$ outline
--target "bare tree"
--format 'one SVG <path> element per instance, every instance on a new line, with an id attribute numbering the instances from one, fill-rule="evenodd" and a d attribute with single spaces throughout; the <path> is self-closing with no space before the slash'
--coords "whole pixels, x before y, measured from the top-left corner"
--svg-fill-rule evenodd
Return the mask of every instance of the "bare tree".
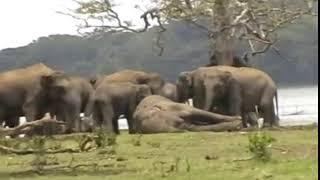
<path id="1" fill-rule="evenodd" d="M 129 22 L 123 21 L 115 10 L 115 4 L 116 0 L 90 0 L 84 1 L 76 0 L 78 8 L 63 14 L 67 14 L 84 22 L 79 26 L 79 30 L 89 30 L 86 35 L 96 35 L 107 31 L 112 32 L 131 31 L 129 32 L 139 33 L 147 31 L 152 26 L 150 22 L 155 20 L 160 34 L 166 30 L 163 24 L 172 21 L 185 21 L 197 27 L 207 33 L 210 46 L 210 56 L 214 55 L 217 64 L 222 65 L 232 65 L 234 60 L 234 54 L 237 43 L 245 41 L 248 46 L 249 51 L 243 54 L 243 58 L 247 59 L 258 54 L 264 53 L 271 48 L 279 53 L 279 49 L 274 46 L 278 38 L 277 33 L 278 30 L 296 22 L 304 16 L 318 16 L 313 11 L 315 0 L 149 0 L 155 6 L 143 12 L 140 17 L 144 25 L 142 28 L 136 28 Z M 163 50 L 163 45 L 159 34 L 156 40 L 160 48 L 160 55 Z"/>

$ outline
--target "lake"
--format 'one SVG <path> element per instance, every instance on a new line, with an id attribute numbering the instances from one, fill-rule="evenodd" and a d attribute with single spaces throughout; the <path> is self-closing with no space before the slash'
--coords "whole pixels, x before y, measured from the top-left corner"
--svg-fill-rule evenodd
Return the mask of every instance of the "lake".
<path id="1" fill-rule="evenodd" d="M 305 125 L 314 123 L 318 123 L 318 86 L 310 86 L 308 87 L 287 87 L 279 88 L 278 93 L 279 108 L 280 120 L 280 125 L 284 126 L 301 125 Z M 127 123 L 125 118 L 120 118 L 119 123 L 120 129 L 128 129 Z M 21 123 L 25 122 L 25 118 L 23 116 L 20 120 Z"/>

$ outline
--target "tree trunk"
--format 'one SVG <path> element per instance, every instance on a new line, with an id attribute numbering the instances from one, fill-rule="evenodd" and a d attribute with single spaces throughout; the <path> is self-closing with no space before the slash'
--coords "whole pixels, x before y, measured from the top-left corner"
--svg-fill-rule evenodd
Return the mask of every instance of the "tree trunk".
<path id="1" fill-rule="evenodd" d="M 235 40 L 231 35 L 231 30 L 227 27 L 225 30 L 219 33 L 218 37 L 216 37 L 211 41 L 213 44 L 213 53 L 215 56 L 215 60 L 217 65 L 233 65 L 233 61 L 234 47 Z M 220 30 L 227 26 L 231 25 L 230 13 L 228 9 L 230 1 L 231 0 L 216 0 L 216 3 L 213 8 L 214 15 L 213 18 L 213 24 L 215 28 Z"/>

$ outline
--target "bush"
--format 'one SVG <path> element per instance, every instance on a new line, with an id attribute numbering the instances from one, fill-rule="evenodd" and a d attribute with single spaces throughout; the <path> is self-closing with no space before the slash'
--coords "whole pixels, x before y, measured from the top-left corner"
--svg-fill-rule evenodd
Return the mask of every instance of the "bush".
<path id="1" fill-rule="evenodd" d="M 259 161 L 266 162 L 270 160 L 271 158 L 271 153 L 270 149 L 271 147 L 271 143 L 275 141 L 275 139 L 269 135 L 264 133 L 256 133 L 249 135 L 249 144 L 248 146 L 249 150 L 253 155 L 254 159 L 258 160 Z"/>

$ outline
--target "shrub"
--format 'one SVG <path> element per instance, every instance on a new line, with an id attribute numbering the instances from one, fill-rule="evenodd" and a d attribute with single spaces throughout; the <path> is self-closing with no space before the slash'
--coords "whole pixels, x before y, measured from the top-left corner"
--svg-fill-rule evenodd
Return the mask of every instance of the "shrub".
<path id="1" fill-rule="evenodd" d="M 267 134 L 263 133 L 255 133 L 250 135 L 249 136 L 249 143 L 248 148 L 250 153 L 251 152 L 253 154 L 253 158 L 260 161 L 265 162 L 269 161 L 271 158 L 271 145 L 275 140 L 274 138 Z"/>

